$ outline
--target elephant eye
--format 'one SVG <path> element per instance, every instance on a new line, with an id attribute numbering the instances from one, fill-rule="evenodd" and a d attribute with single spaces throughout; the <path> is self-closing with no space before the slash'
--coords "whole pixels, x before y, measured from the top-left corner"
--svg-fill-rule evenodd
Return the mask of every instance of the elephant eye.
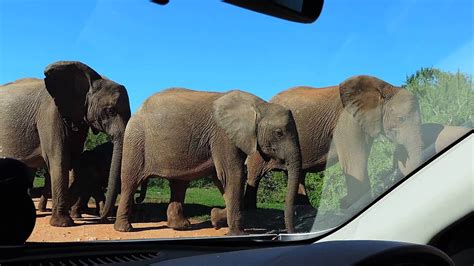
<path id="1" fill-rule="evenodd" d="M 115 116 L 117 113 L 115 109 L 110 107 L 108 108 L 106 108 L 105 111 L 108 116 Z"/>
<path id="2" fill-rule="evenodd" d="M 284 135 L 282 130 L 280 129 L 276 129 L 274 132 L 275 136 L 279 138 L 283 137 L 283 135 Z"/>
<path id="3" fill-rule="evenodd" d="M 401 123 L 405 122 L 406 120 L 406 118 L 404 117 L 398 117 L 398 121 Z"/>

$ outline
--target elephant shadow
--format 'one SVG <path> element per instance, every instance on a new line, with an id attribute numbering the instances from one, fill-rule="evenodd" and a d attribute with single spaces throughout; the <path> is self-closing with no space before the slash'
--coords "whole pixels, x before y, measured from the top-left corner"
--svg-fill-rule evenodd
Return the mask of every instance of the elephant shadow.
<path id="1" fill-rule="evenodd" d="M 245 216 L 246 232 L 253 234 L 284 233 L 286 233 L 285 223 L 284 222 L 284 211 L 279 209 L 261 208 L 252 210 L 248 210 Z M 295 208 L 295 230 L 298 232 L 309 232 L 313 225 L 318 210 L 308 205 L 297 205 Z"/>
<path id="2" fill-rule="evenodd" d="M 284 213 L 282 209 L 260 208 L 253 210 L 249 210 L 245 212 L 245 232 L 252 234 L 276 233 L 285 232 Z M 166 214 L 168 203 L 141 203 L 134 206 L 132 218 L 132 222 L 139 223 L 162 222 L 166 222 L 167 218 Z M 214 208 L 222 208 L 222 206 L 210 206 L 199 204 L 184 204 L 184 211 L 186 218 L 193 220 L 192 225 L 187 230 L 195 230 L 207 228 L 212 228 L 210 217 L 211 210 Z M 305 211 L 305 215 L 298 215 L 296 219 L 298 226 L 301 231 L 305 231 L 308 227 L 310 228 L 315 217 L 314 208 L 310 211 Z M 157 229 L 156 225 L 155 227 L 151 227 L 136 229 L 141 231 Z"/>
<path id="3" fill-rule="evenodd" d="M 167 211 L 168 203 L 141 203 L 134 206 L 132 214 L 131 221 L 135 223 L 161 222 L 167 222 Z M 202 216 L 209 215 L 213 207 L 208 206 L 199 204 L 184 204 L 184 213 L 187 218 L 192 217 L 197 217 Z"/>

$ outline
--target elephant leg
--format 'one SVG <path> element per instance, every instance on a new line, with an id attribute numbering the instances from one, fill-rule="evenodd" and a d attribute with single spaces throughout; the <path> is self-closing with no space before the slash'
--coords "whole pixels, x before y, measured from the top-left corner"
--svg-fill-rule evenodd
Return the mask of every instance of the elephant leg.
<path id="1" fill-rule="evenodd" d="M 58 227 L 65 227 L 74 225 L 73 221 L 69 214 L 69 206 L 70 200 L 68 197 L 68 178 L 67 178 L 69 174 L 67 168 L 60 164 L 61 163 L 54 160 L 50 168 L 51 179 L 52 195 L 52 215 L 50 221 L 50 225 Z"/>
<path id="2" fill-rule="evenodd" d="M 228 226 L 227 223 L 227 210 L 226 208 L 222 209 L 218 208 L 213 208 L 211 211 L 211 222 L 213 227 L 217 229 Z M 216 175 L 212 175 L 212 179 L 214 183 L 224 197 L 225 199 L 225 193 L 224 188 L 222 184 L 219 180 Z"/>
<path id="3" fill-rule="evenodd" d="M 82 197 L 79 197 L 76 202 L 72 205 L 71 209 L 71 213 L 70 214 L 72 218 L 82 218 L 82 214 L 81 214 L 83 209 L 82 208 L 83 202 Z"/>
<path id="4" fill-rule="evenodd" d="M 127 163 L 123 164 L 121 170 L 121 176 L 120 199 L 115 221 L 114 226 L 114 230 L 122 232 L 129 232 L 133 230 L 130 220 L 134 203 L 134 194 L 141 182 L 145 182 L 150 176 L 144 172 L 145 164 L 145 160 L 144 155 L 145 151 L 144 142 L 144 135 L 142 130 L 137 124 L 132 122 L 126 126 L 130 126 L 130 133 L 126 133 L 124 140 L 122 161 Z M 110 208 L 108 204 L 110 192 L 108 188 L 106 196 L 106 203 L 104 209 Z"/>
<path id="5" fill-rule="evenodd" d="M 51 190 L 51 178 L 49 172 L 46 172 L 44 176 L 44 185 L 42 189 L 42 193 L 40 199 L 38 203 L 38 210 L 41 212 L 46 212 L 47 203 L 49 196 L 50 198 Z"/>
<path id="6" fill-rule="evenodd" d="M 122 180 L 120 200 L 114 225 L 114 230 L 122 232 L 130 232 L 134 229 L 129 221 L 130 216 L 131 218 L 133 203 L 134 205 L 133 198 L 135 192 L 138 187 L 138 182 L 134 180 L 130 182 L 126 182 L 129 180 L 126 176 L 122 175 Z"/>
<path id="7" fill-rule="evenodd" d="M 223 147 L 224 145 L 213 150 L 213 158 L 215 163 L 217 176 L 223 185 L 224 191 L 224 199 L 226 204 L 227 214 L 227 221 L 229 228 L 229 235 L 240 235 L 245 234 L 242 226 L 243 214 L 242 210 L 245 178 L 244 165 L 245 157 L 241 156 L 238 151 L 230 152 Z M 214 156 L 218 154 L 225 154 L 225 156 Z"/>
<path id="8" fill-rule="evenodd" d="M 245 192 L 244 201 L 244 209 L 246 210 L 250 210 L 257 209 L 257 193 L 261 177 L 254 177 L 256 178 L 249 179 L 247 180 Z"/>
<path id="9" fill-rule="evenodd" d="M 264 167 L 266 163 L 262 157 L 259 153 L 255 153 L 247 158 L 247 179 L 244 200 L 244 210 L 252 210 L 257 208 L 257 193 L 260 181 L 265 174 Z"/>
<path id="10" fill-rule="evenodd" d="M 371 189 L 367 166 L 369 153 L 370 153 L 371 141 L 368 142 L 364 137 L 356 138 L 355 136 L 351 138 L 346 138 L 346 140 L 338 143 L 344 145 L 344 149 L 337 147 L 339 160 L 346 180 L 347 190 L 347 195 L 341 199 L 340 206 L 342 209 L 346 209 L 363 196 L 369 194 Z"/>
<path id="11" fill-rule="evenodd" d="M 147 179 L 148 180 L 144 180 L 141 185 L 139 197 L 135 198 L 135 203 L 137 203 L 138 204 L 143 202 L 146 197 L 146 194 L 148 186 L 149 180 Z"/>
<path id="12" fill-rule="evenodd" d="M 229 169 L 227 176 L 234 179 L 230 184 L 226 184 L 224 198 L 226 203 L 227 213 L 227 219 L 229 227 L 229 235 L 240 235 L 244 234 L 242 223 L 243 217 L 242 208 L 244 189 L 244 170 L 240 167 L 235 167 L 238 169 Z"/>
<path id="13" fill-rule="evenodd" d="M 88 198 L 86 191 L 83 191 L 88 187 L 81 183 L 81 182 L 76 176 L 74 171 L 70 171 L 69 174 L 69 188 L 68 193 L 70 198 L 71 212 L 71 214 L 70 212 L 72 218 L 82 218 L 81 212 L 85 210 L 83 207 L 84 203 Z"/>
<path id="14" fill-rule="evenodd" d="M 185 229 L 190 226 L 190 222 L 184 217 L 183 208 L 184 201 L 185 197 L 185 194 L 189 184 L 189 181 L 177 180 L 170 180 L 171 197 L 170 202 L 167 209 L 167 223 L 168 227 L 175 229 Z"/>
<path id="15" fill-rule="evenodd" d="M 101 192 L 97 192 L 93 197 L 95 201 L 95 204 L 96 208 L 94 213 L 95 215 L 100 216 L 100 210 L 102 210 L 104 206 L 105 202 L 105 195 L 103 191 L 99 191 Z"/>
<path id="16" fill-rule="evenodd" d="M 296 197 L 295 200 L 295 205 L 311 205 L 309 198 L 306 192 L 305 183 L 305 178 L 306 174 L 305 171 L 302 175 L 302 180 L 300 180 L 298 188 L 298 192 Z"/>

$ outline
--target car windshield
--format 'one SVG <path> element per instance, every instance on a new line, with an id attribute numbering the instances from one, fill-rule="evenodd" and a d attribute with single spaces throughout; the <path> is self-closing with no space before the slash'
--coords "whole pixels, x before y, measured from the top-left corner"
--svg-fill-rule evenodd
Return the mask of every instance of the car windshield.
<path id="1" fill-rule="evenodd" d="M 321 14 L 314 23 L 303 24 L 277 18 L 218 1 L 171 1 L 165 6 L 147 1 L 107 1 L 5 0 L 0 6 L 0 156 L 21 161 L 34 173 L 28 192 L 36 208 L 36 224 L 27 242 L 63 242 L 163 238 L 231 236 L 245 234 L 320 233 L 339 226 L 355 216 L 433 157 L 472 129 L 474 109 L 473 64 L 473 4 L 472 0 L 450 1 L 407 0 L 397 1 L 325 1 Z M 20 207 L 18 201 L 10 199 L 1 203 Z"/>

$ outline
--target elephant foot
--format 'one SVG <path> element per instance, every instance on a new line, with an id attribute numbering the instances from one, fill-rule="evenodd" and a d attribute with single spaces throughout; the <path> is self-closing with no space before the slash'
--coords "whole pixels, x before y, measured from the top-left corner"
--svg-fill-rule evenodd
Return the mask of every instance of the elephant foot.
<path id="1" fill-rule="evenodd" d="M 168 227 L 175 229 L 185 229 L 189 227 L 190 226 L 190 222 L 186 219 L 184 218 L 184 214 L 182 204 L 179 202 L 171 202 L 168 206 L 167 213 Z"/>
<path id="2" fill-rule="evenodd" d="M 133 228 L 131 224 L 127 221 L 121 221 L 117 220 L 114 224 L 114 230 L 121 232 L 132 232 L 133 230 Z"/>
<path id="3" fill-rule="evenodd" d="M 211 211 L 211 222 L 213 227 L 217 229 L 228 226 L 227 225 L 227 213 L 226 209 L 214 208 Z"/>
<path id="4" fill-rule="evenodd" d="M 38 207 L 37 207 L 40 212 L 45 212 L 48 210 L 46 209 L 47 203 L 47 199 L 43 196 L 42 195 L 38 203 Z"/>
<path id="5" fill-rule="evenodd" d="M 74 225 L 74 222 L 70 216 L 66 214 L 54 214 L 54 212 L 50 220 L 50 225 L 56 227 L 69 227 Z"/>
<path id="6" fill-rule="evenodd" d="M 189 228 L 191 224 L 190 224 L 189 220 L 188 220 L 184 218 L 173 218 L 172 220 L 168 219 L 167 226 L 173 229 L 178 230 L 184 230 Z"/>
<path id="7" fill-rule="evenodd" d="M 73 218 L 82 218 L 82 215 L 80 211 L 76 209 L 71 209 L 71 214 L 69 215 Z"/>

